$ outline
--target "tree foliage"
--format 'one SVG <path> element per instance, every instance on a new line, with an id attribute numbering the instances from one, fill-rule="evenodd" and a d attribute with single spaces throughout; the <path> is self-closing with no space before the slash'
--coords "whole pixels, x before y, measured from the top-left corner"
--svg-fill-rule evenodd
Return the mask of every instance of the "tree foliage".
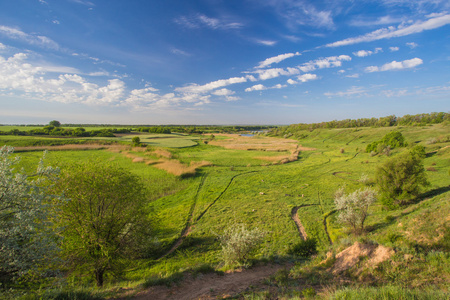
<path id="1" fill-rule="evenodd" d="M 345 224 L 351 227 L 356 234 L 361 234 L 364 230 L 364 223 L 369 214 L 368 211 L 369 207 L 376 201 L 376 192 L 372 189 L 368 188 L 360 189 L 348 195 L 344 194 L 344 189 L 342 188 L 336 192 L 335 197 L 335 204 L 336 208 L 339 212 L 338 219 L 341 223 Z"/>
<path id="2" fill-rule="evenodd" d="M 63 237 L 62 247 L 64 256 L 70 268 L 75 269 L 88 269 L 95 277 L 98 286 L 103 286 L 104 274 L 108 272 L 121 270 L 123 266 L 121 262 L 126 257 L 135 257 L 140 255 L 148 240 L 149 224 L 145 206 L 147 199 L 144 186 L 138 177 L 114 165 L 95 162 L 88 162 L 71 166 L 63 173 L 55 188 L 56 193 L 62 192 L 68 200 L 61 206 L 61 212 L 58 217 L 58 223 L 65 229 L 60 233 Z"/>
<path id="3" fill-rule="evenodd" d="M 389 146 L 389 150 L 394 148 L 407 146 L 407 144 L 402 134 L 398 131 L 392 131 L 385 135 L 381 140 L 372 142 L 373 143 L 368 144 L 366 148 L 366 152 L 369 153 L 373 151 L 379 152 L 380 153 L 381 152 Z"/>
<path id="4" fill-rule="evenodd" d="M 5 281 L 29 275 L 42 273 L 46 265 L 52 262 L 57 251 L 56 236 L 53 232 L 49 220 L 49 207 L 52 197 L 48 192 L 49 186 L 60 170 L 50 167 L 45 167 L 42 158 L 34 175 L 28 175 L 22 170 L 18 172 L 14 169 L 20 158 L 11 158 L 14 148 L 5 146 L 0 149 L 0 269 L 0 281 Z"/>
<path id="5" fill-rule="evenodd" d="M 380 192 L 381 200 L 383 204 L 390 208 L 394 208 L 401 204 L 405 204 L 420 194 L 421 187 L 426 186 L 429 184 L 426 177 L 425 169 L 422 163 L 420 155 L 421 150 L 416 150 L 420 153 L 411 152 L 405 153 L 389 160 L 381 166 L 377 168 L 376 179 Z"/>
<path id="6" fill-rule="evenodd" d="M 49 122 L 49 126 L 58 127 L 62 126 L 61 125 L 61 124 L 60 122 L 56 120 L 53 120 Z"/>
<path id="7" fill-rule="evenodd" d="M 226 229 L 223 234 L 219 236 L 221 242 L 222 248 L 222 255 L 225 265 L 236 265 L 244 264 L 247 260 L 249 255 L 258 245 L 264 236 L 263 232 L 257 228 L 251 230 L 247 229 L 246 225 L 242 224 L 234 224 Z"/>

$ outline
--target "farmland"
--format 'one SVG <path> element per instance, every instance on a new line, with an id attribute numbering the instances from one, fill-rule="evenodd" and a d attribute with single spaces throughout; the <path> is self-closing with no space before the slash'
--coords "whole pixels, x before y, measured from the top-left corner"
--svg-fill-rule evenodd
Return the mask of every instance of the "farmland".
<path id="1" fill-rule="evenodd" d="M 83 143 L 51 143 L 62 139 L 47 137 L 0 136 L 0 143 L 15 146 L 23 168 L 30 172 L 42 155 L 42 150 L 47 149 L 46 164 L 64 169 L 71 162 L 96 160 L 112 162 L 136 175 L 144 182 L 148 196 L 149 219 L 152 223 L 153 245 L 144 258 L 127 260 L 127 267 L 120 276 L 109 277 L 102 290 L 93 290 L 92 277 L 82 271 L 66 273 L 64 289 L 84 292 L 102 297 L 119 296 L 124 290 L 131 296 L 151 286 L 164 284 L 169 286 L 182 282 L 184 277 L 206 270 L 210 273 L 234 270 L 223 263 L 219 237 L 230 224 L 245 224 L 250 228 L 258 228 L 265 235 L 246 266 L 250 270 L 269 264 L 284 265 L 285 279 L 280 271 L 266 281 L 266 286 L 258 286 L 240 292 L 239 297 L 256 297 L 260 299 L 276 295 L 288 298 L 305 296 L 300 291 L 310 288 L 326 298 L 334 292 L 324 290 L 326 285 L 338 289 L 352 281 L 361 283 L 351 288 L 365 288 L 369 286 L 396 286 L 413 290 L 432 285 L 438 291 L 448 291 L 450 258 L 448 250 L 450 203 L 450 147 L 449 125 L 444 123 L 423 126 L 370 127 L 303 130 L 291 138 L 272 137 L 264 134 L 246 137 L 233 134 L 151 134 L 133 132 L 111 138 L 69 138 Z M 414 145 L 424 145 L 427 155 L 423 161 L 430 184 L 414 202 L 395 210 L 387 210 L 378 201 L 372 206 L 366 224 L 367 230 L 363 236 L 354 236 L 337 221 L 334 200 L 335 192 L 342 186 L 348 193 L 367 186 L 375 186 L 375 169 L 389 159 L 409 150 Z M 395 254 L 378 268 L 364 270 L 357 275 L 351 271 L 332 279 L 330 268 L 319 264 L 327 259 L 327 253 L 335 254 L 356 242 L 372 244 L 380 244 L 395 250 Z M 381 138 L 394 129 L 400 132 L 411 146 L 392 149 L 389 155 L 365 153 L 368 144 Z M 310 260 L 296 258 L 290 251 L 305 235 L 317 241 L 318 254 Z M 131 141 L 134 136 L 140 137 L 141 147 L 131 147 Z M 300 221 L 305 234 L 301 233 L 294 216 Z M 42 284 L 44 290 L 54 288 L 51 283 Z"/>

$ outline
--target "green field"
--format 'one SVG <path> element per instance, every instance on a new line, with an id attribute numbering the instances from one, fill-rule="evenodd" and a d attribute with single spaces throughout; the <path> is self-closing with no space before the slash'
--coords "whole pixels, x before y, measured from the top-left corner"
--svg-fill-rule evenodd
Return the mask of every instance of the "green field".
<path id="1" fill-rule="evenodd" d="M 438 124 L 426 126 L 387 128 L 318 129 L 304 132 L 304 137 L 297 144 L 316 150 L 300 152 L 298 160 L 284 164 L 274 164 L 261 160 L 260 156 L 273 156 L 281 154 L 259 151 L 235 150 L 199 143 L 199 136 L 132 134 L 103 140 L 129 142 L 135 136 L 139 136 L 143 144 L 153 147 L 165 147 L 174 158 L 186 164 L 198 161 L 208 161 L 213 165 L 200 168 L 194 177 L 180 178 L 144 163 L 135 163 L 121 153 L 106 150 L 66 151 L 50 151 L 47 156 L 47 164 L 64 168 L 68 162 L 96 159 L 112 161 L 136 174 L 143 179 L 149 191 L 150 218 L 153 222 L 155 240 L 154 251 L 148 258 L 128 262 L 129 268 L 118 278 L 110 278 L 105 289 L 106 294 L 121 286 L 130 287 L 138 291 L 149 278 L 162 278 L 170 281 L 172 277 L 205 264 L 216 270 L 225 270 L 220 254 L 221 247 L 217 238 L 231 223 L 245 223 L 251 228 L 260 228 L 265 234 L 264 240 L 252 256 L 252 264 L 294 262 L 290 272 L 291 288 L 295 290 L 293 282 L 312 272 L 316 279 L 309 285 L 316 287 L 329 279 L 323 270 L 316 267 L 328 251 L 338 251 L 358 239 L 395 248 L 394 264 L 383 264 L 383 272 L 374 269 L 367 277 L 371 285 L 389 284 L 418 289 L 431 284 L 442 291 L 448 289 L 449 253 L 438 247 L 432 252 L 418 249 L 428 249 L 430 240 L 440 243 L 443 239 L 441 227 L 449 226 L 450 204 L 450 158 L 449 125 Z M 376 168 L 390 158 L 384 155 L 371 155 L 365 152 L 366 145 L 379 139 L 394 129 L 399 130 L 411 146 L 419 144 L 425 146 L 427 154 L 424 163 L 431 184 L 415 203 L 397 210 L 386 211 L 379 202 L 372 207 L 367 222 L 368 232 L 361 238 L 351 236 L 347 230 L 337 223 L 334 205 L 334 193 L 342 186 L 350 192 L 374 182 Z M 301 241 L 297 228 L 290 215 L 295 207 L 308 236 L 317 240 L 319 253 L 316 259 L 310 262 L 300 261 L 288 254 L 293 245 Z M 20 152 L 21 162 L 24 168 L 30 170 L 41 156 L 41 152 Z M 33 137 L 0 136 L 0 144 L 33 145 Z M 74 274 L 67 279 L 73 288 L 92 285 L 92 277 Z M 178 239 L 186 226 L 190 227 L 190 233 L 173 253 L 161 259 Z M 395 157 L 409 148 L 392 149 L 391 157 Z M 413 253 L 413 259 L 405 262 L 404 255 Z M 134 153 L 145 158 L 145 151 Z M 365 176 L 369 177 L 365 183 L 359 180 Z M 259 297 L 257 291 L 252 296 Z"/>

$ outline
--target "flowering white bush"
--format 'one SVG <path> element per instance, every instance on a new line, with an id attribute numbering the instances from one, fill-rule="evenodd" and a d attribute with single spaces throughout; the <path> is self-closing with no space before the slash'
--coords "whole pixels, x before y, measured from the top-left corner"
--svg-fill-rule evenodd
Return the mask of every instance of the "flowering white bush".
<path id="1" fill-rule="evenodd" d="M 369 206 L 373 204 L 376 200 L 376 192 L 372 189 L 368 188 L 360 189 L 350 194 L 346 195 L 345 196 L 343 187 L 336 192 L 335 197 L 335 204 L 336 208 L 339 212 L 338 219 L 341 223 L 351 226 L 355 233 L 360 234 L 364 229 L 364 223 L 368 215 Z"/>
<path id="2" fill-rule="evenodd" d="M 247 260 L 249 255 L 251 251 L 255 249 L 264 236 L 263 232 L 257 228 L 251 230 L 247 229 L 244 224 L 234 224 L 226 229 L 223 234 L 219 236 L 221 242 L 222 248 L 222 253 L 223 259 L 226 265 L 243 264 Z"/>
<path id="3" fill-rule="evenodd" d="M 0 282 L 25 275 L 32 271 L 36 271 L 55 257 L 52 253 L 57 249 L 56 242 L 56 237 L 50 226 L 48 218 L 50 197 L 46 192 L 49 185 L 48 178 L 57 175 L 58 170 L 50 167 L 44 167 L 42 158 L 37 168 L 36 173 L 30 176 L 25 174 L 23 170 L 15 173 L 14 166 L 18 163 L 19 158 L 11 159 L 10 156 L 13 152 L 13 148 L 5 146 L 0 149 Z"/>

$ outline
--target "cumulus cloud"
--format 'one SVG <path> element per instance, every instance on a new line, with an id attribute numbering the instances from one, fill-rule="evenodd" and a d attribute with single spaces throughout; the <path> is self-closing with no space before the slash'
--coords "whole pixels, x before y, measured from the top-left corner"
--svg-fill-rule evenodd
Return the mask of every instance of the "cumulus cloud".
<path id="1" fill-rule="evenodd" d="M 287 85 L 277 84 L 271 87 L 267 87 L 261 84 L 258 84 L 244 90 L 246 91 L 244 92 L 259 91 L 270 89 L 279 89 L 287 87 Z"/>
<path id="2" fill-rule="evenodd" d="M 413 59 L 401 61 L 402 62 L 393 61 L 384 65 L 380 67 L 376 66 L 370 66 L 366 68 L 366 72 L 376 72 L 385 71 L 396 70 L 407 69 L 415 67 L 419 65 L 423 64 L 423 60 L 419 58 L 413 58 Z"/>
<path id="3" fill-rule="evenodd" d="M 333 56 L 319 59 L 307 62 L 300 66 L 299 67 L 300 70 L 306 73 L 307 72 L 313 71 L 317 69 L 317 68 L 321 69 L 324 68 L 339 67 L 342 65 L 342 61 L 350 61 L 351 57 L 347 55 L 342 55 L 338 56 Z"/>
<path id="4" fill-rule="evenodd" d="M 60 48 L 58 44 L 49 38 L 44 36 L 27 34 L 19 29 L 11 27 L 5 26 L 0 25 L 0 35 L 7 36 L 7 37 L 15 40 L 19 40 L 23 42 L 41 47 L 51 49 L 57 50 Z"/>
<path id="5" fill-rule="evenodd" d="M 318 76 L 315 74 L 311 74 L 307 73 L 309 74 L 303 74 L 297 77 L 297 79 L 301 82 L 305 82 L 318 79 Z"/>
<path id="6" fill-rule="evenodd" d="M 353 51 L 353 55 L 357 56 L 358 57 L 364 57 L 369 56 L 373 54 L 375 54 L 382 51 L 382 48 L 377 48 L 373 51 L 367 50 L 361 50 L 354 52 Z"/>
<path id="7" fill-rule="evenodd" d="M 399 47 L 389 47 L 389 50 L 392 52 L 398 51 L 399 49 Z"/>
<path id="8" fill-rule="evenodd" d="M 419 33 L 426 30 L 430 30 L 434 29 L 450 24 L 450 13 L 445 15 L 439 16 L 429 19 L 425 21 L 417 21 L 411 25 L 405 26 L 402 24 L 397 27 L 391 26 L 387 28 L 382 28 L 361 36 L 346 39 L 332 43 L 326 45 L 326 47 L 336 47 L 355 44 L 363 42 L 369 42 L 378 40 L 405 36 L 416 33 Z"/>
<path id="9" fill-rule="evenodd" d="M 272 57 L 268 58 L 261 62 L 259 64 L 256 68 L 263 68 L 268 67 L 273 64 L 276 63 L 278 63 L 282 61 L 292 57 L 302 55 L 298 52 L 294 53 L 290 53 L 282 54 Z"/>
<path id="10" fill-rule="evenodd" d="M 271 68 L 273 69 L 258 70 L 254 72 L 258 74 L 259 74 L 259 79 L 261 80 L 265 80 L 275 78 L 281 76 L 286 76 L 295 75 L 300 73 L 299 69 L 295 68 L 285 68 L 287 69 L 279 68 Z"/>

